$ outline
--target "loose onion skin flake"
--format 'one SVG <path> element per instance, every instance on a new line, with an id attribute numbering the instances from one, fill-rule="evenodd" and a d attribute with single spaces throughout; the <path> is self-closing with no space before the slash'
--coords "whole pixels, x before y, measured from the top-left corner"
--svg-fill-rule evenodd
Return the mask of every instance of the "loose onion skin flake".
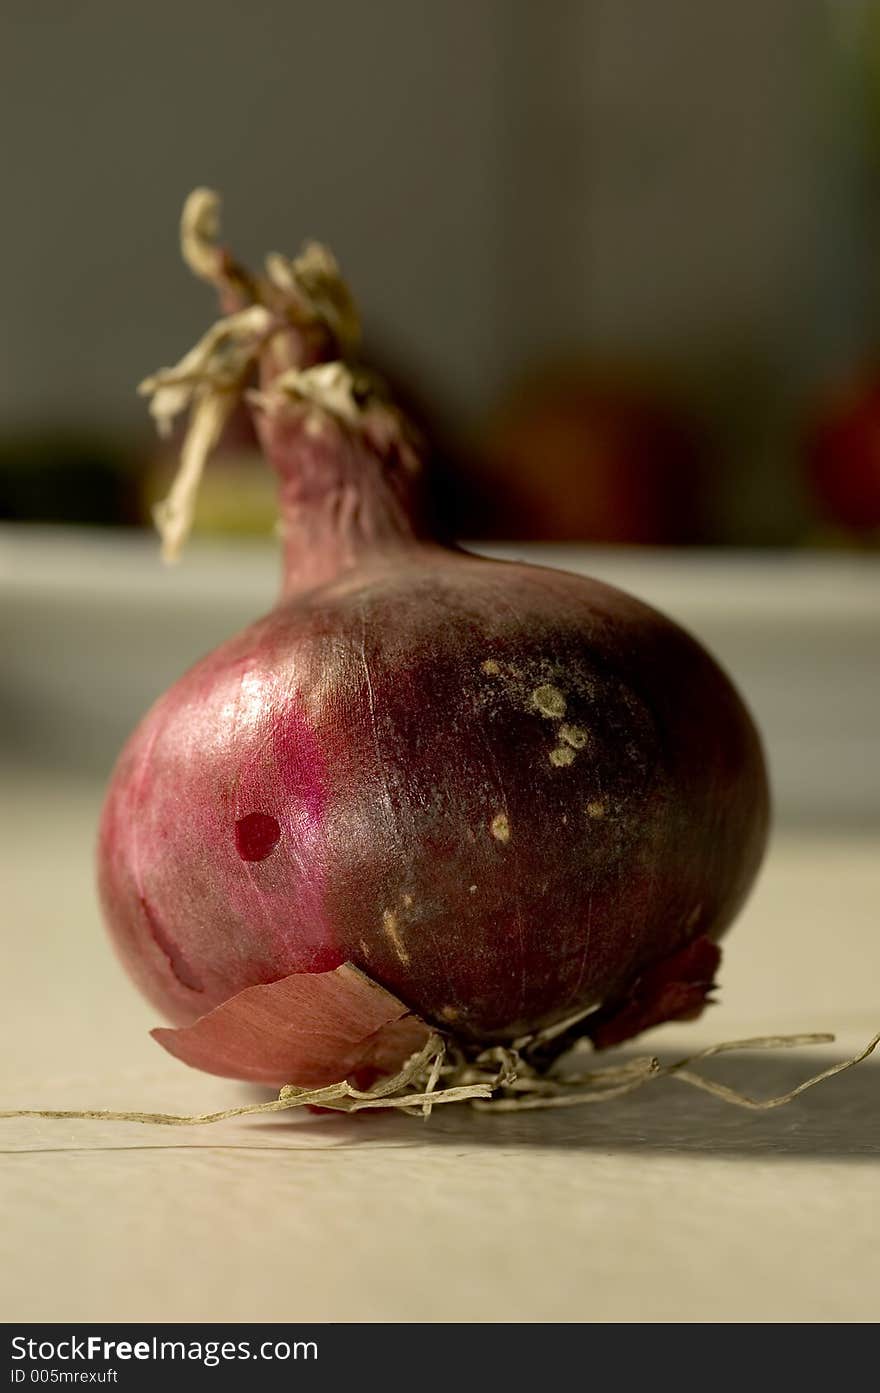
<path id="1" fill-rule="evenodd" d="M 247 1035 L 247 990 L 300 974 L 328 974 L 349 963 L 462 1048 L 509 1042 L 579 1014 L 597 1044 L 613 1044 L 663 1020 L 698 1015 L 714 982 L 719 939 L 743 902 L 762 859 L 769 817 L 765 768 L 756 728 L 729 680 L 699 644 L 652 608 L 605 584 L 554 570 L 487 560 L 438 544 L 421 510 L 421 452 L 405 421 L 351 363 L 357 318 L 332 257 L 313 246 L 296 262 L 270 257 L 265 277 L 252 277 L 214 244 L 216 200 L 199 190 L 185 208 L 182 242 L 189 265 L 220 289 L 225 317 L 180 364 L 145 383 L 160 421 L 190 410 L 181 474 L 158 519 L 171 555 L 186 535 L 198 474 L 236 400 L 248 392 L 266 456 L 278 476 L 284 560 L 282 595 L 274 610 L 193 667 L 146 715 L 119 760 L 106 800 L 99 839 L 99 883 L 107 923 L 123 961 L 148 999 L 178 1028 L 215 1013 L 196 1051 L 167 1029 L 156 1034 L 173 1052 L 213 1072 L 280 1083 L 331 1080 L 337 1058 L 300 1059 L 301 1078 L 278 1077 L 284 1061 L 225 1051 L 217 1021 Z M 392 1073 L 425 1037 L 407 1029 L 376 1066 Z M 339 1079 L 352 1067 L 351 1040 L 338 1050 Z M 341 997 L 330 991 L 326 1004 L 330 1037 Z"/>

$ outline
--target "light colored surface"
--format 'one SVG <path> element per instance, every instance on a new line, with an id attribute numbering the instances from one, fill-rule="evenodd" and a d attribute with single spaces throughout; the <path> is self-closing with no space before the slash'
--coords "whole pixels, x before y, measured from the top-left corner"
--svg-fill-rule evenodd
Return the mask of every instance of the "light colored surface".
<path id="1" fill-rule="evenodd" d="M 612 1320 L 876 1320 L 880 1310 L 880 1065 L 869 1062 L 773 1114 L 746 1114 L 667 1081 L 621 1102 L 525 1119 L 438 1112 L 429 1124 L 387 1117 L 254 1119 L 186 1132 L 87 1122 L 0 1121 L 0 1313 L 5 1320 Z M 149 1013 L 122 978 L 101 935 L 91 884 L 90 849 L 101 792 L 93 782 L 1 773 L 0 1105 L 115 1106 L 201 1110 L 243 1097 L 241 1087 L 188 1072 L 148 1041 Z M 715 1074 L 756 1092 L 780 1091 L 866 1039 L 880 1023 L 880 861 L 876 836 L 801 834 L 777 840 L 758 891 L 731 938 L 723 978 L 723 1003 L 697 1026 L 646 1036 L 652 1049 L 692 1049 L 709 1040 L 773 1030 L 840 1029 L 840 1044 L 791 1057 L 754 1055 L 715 1065 Z"/>

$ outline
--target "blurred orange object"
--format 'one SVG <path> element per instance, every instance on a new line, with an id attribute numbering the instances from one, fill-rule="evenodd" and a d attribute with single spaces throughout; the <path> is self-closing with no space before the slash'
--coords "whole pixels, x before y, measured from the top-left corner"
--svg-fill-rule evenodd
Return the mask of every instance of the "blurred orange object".
<path id="1" fill-rule="evenodd" d="M 516 391 L 499 409 L 488 431 L 481 473 L 492 502 L 483 532 L 513 538 L 652 544 L 699 542 L 706 539 L 704 453 L 696 425 L 666 394 L 624 376 L 577 368 L 541 376 Z"/>

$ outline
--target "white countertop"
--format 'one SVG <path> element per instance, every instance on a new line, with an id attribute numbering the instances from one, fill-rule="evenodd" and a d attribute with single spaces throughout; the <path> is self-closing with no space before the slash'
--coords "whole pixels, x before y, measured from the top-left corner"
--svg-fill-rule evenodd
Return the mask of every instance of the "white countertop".
<path id="1" fill-rule="evenodd" d="M 0 1311 L 5 1321 L 258 1320 L 873 1321 L 880 1315 L 880 1064 L 871 1060 L 772 1114 L 744 1113 L 668 1080 L 628 1099 L 564 1112 L 504 1118 L 438 1109 L 429 1123 L 389 1116 L 252 1118 L 189 1131 L 93 1122 L 0 1121 Z M 88 778 L 5 771 L 0 812 L 0 1106 L 106 1106 L 198 1111 L 241 1100 L 244 1087 L 190 1072 L 160 1051 L 145 1034 L 154 1019 L 121 975 L 100 930 L 91 881 L 91 847 L 101 788 Z M 644 1038 L 652 1050 L 687 1052 L 709 1041 L 767 1032 L 838 1029 L 840 1044 L 787 1055 L 751 1055 L 713 1063 L 715 1075 L 756 1093 L 781 1091 L 867 1040 L 880 1025 L 880 850 L 876 833 L 787 832 L 777 837 L 756 895 L 729 939 L 721 1003 L 696 1026 L 659 1030 Z"/>

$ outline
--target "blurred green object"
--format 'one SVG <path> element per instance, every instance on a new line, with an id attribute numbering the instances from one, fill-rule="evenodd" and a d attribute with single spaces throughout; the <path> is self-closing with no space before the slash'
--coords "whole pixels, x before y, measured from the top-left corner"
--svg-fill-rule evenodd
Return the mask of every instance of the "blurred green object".
<path id="1" fill-rule="evenodd" d="M 60 430 L 26 433 L 0 439 L 0 520 L 91 525 L 137 525 L 142 519 L 138 496 L 139 451 L 116 441 L 86 431 Z"/>

